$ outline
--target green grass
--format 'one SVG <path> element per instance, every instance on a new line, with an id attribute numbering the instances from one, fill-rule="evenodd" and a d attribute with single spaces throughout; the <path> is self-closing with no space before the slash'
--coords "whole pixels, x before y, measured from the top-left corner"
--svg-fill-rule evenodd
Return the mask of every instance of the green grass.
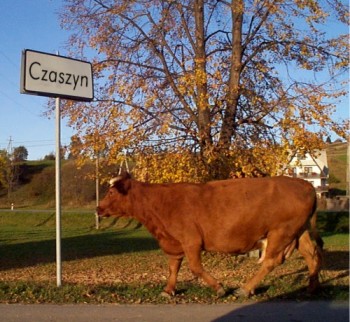
<path id="1" fill-rule="evenodd" d="M 324 233 L 322 238 L 327 246 L 328 247 L 343 247 L 345 248 L 349 246 L 349 234 L 343 233 L 345 234 L 340 234 Z"/>
<path id="2" fill-rule="evenodd" d="M 245 300 L 235 298 L 232 292 L 254 274 L 258 268 L 255 258 L 207 253 L 203 253 L 203 265 L 225 285 L 228 295 L 218 300 L 213 291 L 205 285 L 194 279 L 185 262 L 180 272 L 176 296 L 171 299 L 161 298 L 160 294 L 166 282 L 168 271 L 166 259 L 158 247 L 157 243 L 143 227 L 133 220 L 124 219 L 114 220 L 110 218 L 102 220 L 100 230 L 95 229 L 95 218 L 93 213 L 62 213 L 62 259 L 63 287 L 56 288 L 55 242 L 55 213 L 33 213 L 25 212 L 0 212 L 0 302 L 6 303 L 219 303 Z M 338 218 L 334 216 L 324 221 L 329 223 L 323 227 L 323 235 L 326 249 L 324 269 L 321 276 L 323 286 L 320 293 L 311 297 L 304 291 L 307 284 L 307 273 L 305 263 L 296 251 L 289 260 L 266 277 L 253 299 L 259 301 L 282 299 L 298 299 L 348 300 L 349 270 L 349 233 L 336 233 L 325 230 L 337 226 L 331 223 Z"/>
<path id="3" fill-rule="evenodd" d="M 138 224 L 134 221 L 121 220 L 117 221 L 112 219 L 104 220 L 101 224 L 101 230 L 95 230 L 95 216 L 93 213 L 77 214 L 63 213 L 61 218 L 62 254 L 62 259 L 68 261 L 73 259 L 99 256 L 103 256 L 128 252 L 153 250 L 157 248 L 157 243 L 144 228 L 140 229 Z M 53 262 L 55 258 L 56 218 L 54 213 L 32 213 L 20 212 L 10 213 L 0 213 L 0 224 L 1 228 L 0 247 L 0 252 L 2 258 L 6 258 L 6 263 L 1 262 L 1 267 L 6 267 L 15 265 L 19 261 L 25 265 L 35 265 L 49 262 Z"/>

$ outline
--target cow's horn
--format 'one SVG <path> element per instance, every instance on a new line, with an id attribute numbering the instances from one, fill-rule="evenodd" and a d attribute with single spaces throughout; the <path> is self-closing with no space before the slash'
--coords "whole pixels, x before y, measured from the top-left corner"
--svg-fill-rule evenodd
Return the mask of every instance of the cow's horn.
<path id="1" fill-rule="evenodd" d="M 120 176 L 112 178 L 109 182 L 111 188 L 116 182 L 117 182 L 121 180 L 122 178 L 123 177 Z"/>

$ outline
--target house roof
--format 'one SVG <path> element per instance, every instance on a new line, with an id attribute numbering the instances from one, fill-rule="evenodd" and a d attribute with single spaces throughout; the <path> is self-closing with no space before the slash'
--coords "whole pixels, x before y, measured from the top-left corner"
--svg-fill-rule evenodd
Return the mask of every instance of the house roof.
<path id="1" fill-rule="evenodd" d="M 289 164 L 295 166 L 295 165 L 306 166 L 317 166 L 323 174 L 327 176 L 329 173 L 328 163 L 327 158 L 327 154 L 326 150 L 315 150 L 313 154 L 309 153 L 306 153 L 304 159 L 297 159 L 297 153 L 293 155 Z"/>
<path id="2" fill-rule="evenodd" d="M 316 164 L 319 168 L 323 174 L 328 175 L 329 173 L 329 171 L 327 159 L 327 155 L 326 150 L 319 150 L 315 156 L 311 156 Z"/>

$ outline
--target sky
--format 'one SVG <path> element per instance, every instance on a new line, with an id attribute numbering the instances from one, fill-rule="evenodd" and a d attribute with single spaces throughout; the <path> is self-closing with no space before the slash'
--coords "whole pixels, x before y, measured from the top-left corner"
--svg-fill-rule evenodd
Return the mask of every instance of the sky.
<path id="1" fill-rule="evenodd" d="M 11 147 L 25 146 L 28 151 L 28 160 L 39 160 L 51 153 L 55 153 L 56 131 L 55 117 L 49 118 L 42 116 L 49 98 L 30 95 L 20 94 L 20 80 L 21 54 L 24 49 L 30 49 L 55 54 L 65 55 L 65 44 L 69 36 L 68 32 L 61 29 L 57 13 L 62 6 L 62 0 L 0 0 L 0 7 L 1 12 L 0 27 L 0 72 L 0 149 Z M 69 145 L 70 138 L 73 133 L 72 129 L 66 126 L 65 120 L 61 120 L 61 145 Z"/>
<path id="2" fill-rule="evenodd" d="M 20 94 L 20 82 L 21 54 L 24 49 L 28 49 L 55 54 L 66 55 L 65 45 L 70 34 L 60 27 L 57 13 L 62 7 L 62 0 L 0 0 L 1 17 L 0 22 L 0 140 L 0 149 L 6 149 L 12 147 L 25 146 L 28 151 L 28 160 L 39 160 L 51 153 L 55 153 L 56 131 L 55 119 L 43 116 L 48 99 L 44 97 Z M 61 124 L 61 145 L 69 145 L 73 131 L 62 119 Z M 344 118 L 349 116 L 349 105 L 348 98 L 338 108 L 336 119 L 340 117 Z"/>

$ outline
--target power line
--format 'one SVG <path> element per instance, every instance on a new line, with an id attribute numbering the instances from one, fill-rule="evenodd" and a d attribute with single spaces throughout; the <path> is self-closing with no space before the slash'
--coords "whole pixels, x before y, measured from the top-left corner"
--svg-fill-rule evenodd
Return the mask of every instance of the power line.
<path id="1" fill-rule="evenodd" d="M 5 91 L 0 90 L 0 94 L 4 97 L 10 101 L 23 109 L 28 113 L 37 117 L 41 116 L 34 112 L 30 109 L 29 109 L 23 104 L 14 98 L 12 94 L 11 97 L 9 94 L 4 92 Z M 16 69 L 16 72 L 12 73 L 12 75 L 18 75 L 18 71 L 20 70 L 20 66 L 12 61 L 12 59 L 7 56 L 4 52 L 0 50 L 0 54 Z M 0 77 L 4 79 L 9 84 L 16 88 L 19 86 L 17 82 L 16 83 L 7 76 L 2 73 L 0 73 Z M 34 98 L 29 96 L 28 95 L 28 99 L 29 99 L 33 102 L 34 102 Z M 34 105 L 39 105 L 36 100 Z"/>
<path id="2" fill-rule="evenodd" d="M 41 142 L 53 142 L 54 144 L 55 140 L 53 139 L 37 140 L 29 140 L 21 141 L 13 140 L 12 138 L 12 142 L 18 144 L 34 143 Z M 61 141 L 65 141 L 70 140 L 70 138 L 62 138 Z M 0 144 L 4 144 L 4 142 L 0 142 Z"/>
<path id="3" fill-rule="evenodd" d="M 4 52 L 0 50 L 0 54 L 12 65 L 16 68 L 19 68 L 18 64 L 17 64 L 10 59 Z"/>
<path id="4" fill-rule="evenodd" d="M 1 150 L 1 146 L 6 146 L 7 144 L 7 149 L 9 152 L 9 145 L 11 142 L 11 150 L 13 146 L 23 145 L 27 148 L 47 147 L 51 146 L 55 146 L 55 141 L 53 140 L 42 140 L 22 141 L 14 141 L 11 136 L 9 142 L 0 142 L 0 148 Z M 61 146 L 64 147 L 68 146 L 70 145 L 69 140 L 63 140 L 65 141 L 61 141 Z"/>
<path id="5" fill-rule="evenodd" d="M 56 142 L 52 139 L 53 140 L 49 139 L 45 139 L 47 140 L 36 140 L 20 141 L 14 141 L 18 144 L 19 143 L 29 143 L 44 142 Z"/>
<path id="6" fill-rule="evenodd" d="M 51 143 L 53 144 L 49 144 L 35 145 L 25 145 L 26 148 L 39 147 L 51 146 L 55 146 L 55 143 Z"/>

